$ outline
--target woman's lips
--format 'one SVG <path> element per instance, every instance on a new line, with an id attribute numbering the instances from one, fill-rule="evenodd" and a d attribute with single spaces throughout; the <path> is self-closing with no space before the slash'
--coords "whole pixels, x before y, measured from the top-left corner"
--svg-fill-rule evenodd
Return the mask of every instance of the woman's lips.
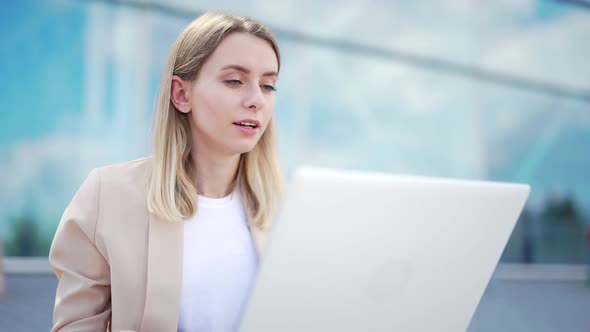
<path id="1" fill-rule="evenodd" d="M 259 129 L 259 127 L 250 127 L 241 125 L 234 123 L 234 127 L 244 134 L 250 136 L 256 135 Z"/>

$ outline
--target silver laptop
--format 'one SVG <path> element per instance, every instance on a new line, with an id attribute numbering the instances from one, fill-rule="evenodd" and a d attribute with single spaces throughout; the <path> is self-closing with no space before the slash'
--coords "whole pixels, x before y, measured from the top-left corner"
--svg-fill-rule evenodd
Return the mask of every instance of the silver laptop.
<path id="1" fill-rule="evenodd" d="M 271 233 L 269 241 L 250 300 L 244 312 L 240 327 L 241 332 L 388 331 L 465 331 L 494 270 L 530 192 L 529 185 L 356 172 L 304 167 L 295 171 L 285 196 L 280 214 Z"/>

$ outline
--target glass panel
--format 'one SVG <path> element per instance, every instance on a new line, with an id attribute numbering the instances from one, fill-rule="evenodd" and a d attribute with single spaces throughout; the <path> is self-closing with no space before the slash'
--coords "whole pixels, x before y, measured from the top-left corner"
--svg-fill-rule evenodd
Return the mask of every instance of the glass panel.
<path id="1" fill-rule="evenodd" d="M 214 7 L 257 17 L 274 27 L 282 47 L 283 63 L 277 105 L 281 159 L 286 173 L 303 164 L 438 176 L 523 182 L 532 184 L 531 198 L 502 258 L 505 262 L 582 263 L 588 259 L 585 235 L 590 223 L 590 183 L 589 176 L 590 118 L 589 65 L 585 58 L 590 44 L 583 42 L 589 27 L 587 13 L 575 7 L 546 2 L 486 2 L 455 1 L 442 3 L 394 1 L 369 6 L 350 0 L 337 9 L 309 1 L 269 7 L 269 2 L 203 2 L 199 8 L 189 1 L 142 3 L 132 2 L 22 1 L 2 11 L 2 44 L 0 67 L 6 78 L 1 91 L 0 171 L 4 182 L 0 190 L 0 230 L 8 255 L 45 255 L 62 212 L 89 170 L 100 165 L 141 157 L 149 153 L 149 128 L 160 77 L 170 46 L 185 24 L 198 13 Z"/>

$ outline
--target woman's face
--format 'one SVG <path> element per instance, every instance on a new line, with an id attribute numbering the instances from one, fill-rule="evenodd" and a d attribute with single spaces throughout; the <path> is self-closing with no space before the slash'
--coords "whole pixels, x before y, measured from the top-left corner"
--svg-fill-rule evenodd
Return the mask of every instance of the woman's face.
<path id="1" fill-rule="evenodd" d="M 198 148 L 203 148 L 207 151 L 231 155 L 240 154 L 252 150 L 266 129 L 274 113 L 275 103 L 275 87 L 277 83 L 278 63 L 276 55 L 270 44 L 264 40 L 246 33 L 231 33 L 222 41 L 201 68 L 199 73 L 193 82 L 182 81 L 178 76 L 173 76 L 171 93 L 173 102 L 181 112 L 189 113 L 193 140 Z"/>

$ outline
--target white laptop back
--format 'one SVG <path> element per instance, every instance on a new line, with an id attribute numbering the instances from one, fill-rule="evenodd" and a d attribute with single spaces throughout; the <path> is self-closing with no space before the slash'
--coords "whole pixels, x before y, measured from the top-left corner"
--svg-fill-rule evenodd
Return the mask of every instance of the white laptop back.
<path id="1" fill-rule="evenodd" d="M 403 176 L 309 168 L 300 168 L 295 173 L 285 195 L 281 212 L 272 231 L 266 253 L 261 263 L 258 277 L 241 323 L 240 332 L 382 331 L 465 331 L 492 274 L 528 196 L 528 185 Z"/>

